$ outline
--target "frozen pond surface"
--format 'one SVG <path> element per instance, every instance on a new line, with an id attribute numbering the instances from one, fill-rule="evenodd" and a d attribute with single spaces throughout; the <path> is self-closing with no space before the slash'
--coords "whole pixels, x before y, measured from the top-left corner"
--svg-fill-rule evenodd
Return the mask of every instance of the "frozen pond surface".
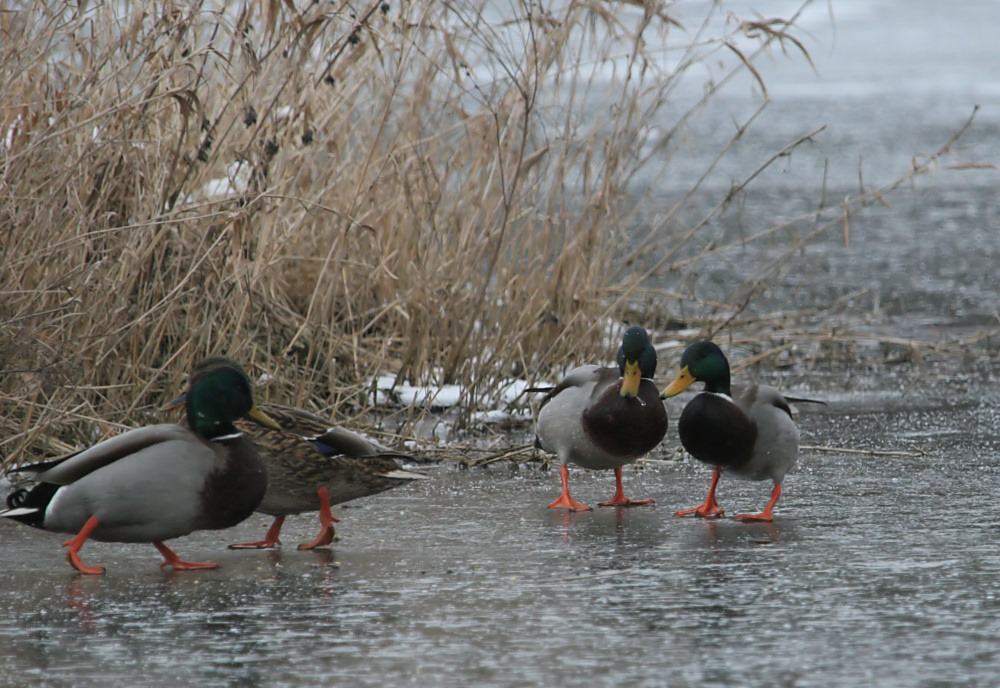
<path id="1" fill-rule="evenodd" d="M 830 407 L 800 409 L 804 445 L 913 452 L 915 456 L 806 451 L 789 479 L 773 525 L 676 519 L 672 511 L 702 501 L 710 471 L 689 461 L 650 464 L 625 471 L 628 495 L 656 498 L 656 507 L 569 515 L 544 508 L 559 492 L 556 472 L 501 466 L 463 471 L 450 466 L 430 467 L 434 480 L 338 509 L 340 539 L 327 551 L 297 552 L 293 545 L 315 536 L 316 522 L 302 515 L 286 523 L 283 552 L 235 552 L 223 546 L 260 537 L 269 519 L 257 515 L 233 531 L 195 534 L 172 543 L 183 558 L 221 562 L 219 572 L 162 572 L 151 546 L 88 543 L 82 559 L 108 566 L 106 577 L 76 577 L 65 562 L 60 536 L 0 522 L 0 686 L 399 686 L 527 686 L 568 684 L 692 687 L 777 686 L 979 687 L 1000 684 L 1000 513 L 996 508 L 1000 478 L 1000 366 L 978 349 L 952 367 L 867 369 L 822 376 L 789 370 L 782 384 L 793 393 L 829 399 Z M 995 30 L 1000 23 L 1000 3 L 977 3 L 971 18 L 935 2 L 858 2 L 833 3 L 838 26 L 833 54 L 815 53 L 821 77 L 791 71 L 770 85 L 776 98 L 771 121 L 742 153 L 742 174 L 758 156 L 823 123 L 831 126 L 811 157 L 797 154 L 745 199 L 738 220 L 751 228 L 814 206 L 825 159 L 831 160 L 831 189 L 847 189 L 861 155 L 880 180 L 905 169 L 909 155 L 937 147 L 979 103 L 978 124 L 963 141 L 966 158 L 995 163 L 1000 101 Z M 883 333 L 926 337 L 943 328 L 995 326 L 1000 249 L 995 171 L 925 178 L 892 212 L 866 213 L 854 226 L 850 248 L 835 236 L 816 246 L 773 298 L 790 306 L 828 305 L 839 296 L 868 288 L 851 306 L 880 314 Z M 729 514 L 763 507 L 770 484 L 722 480 L 718 498 Z M 590 505 L 611 496 L 611 474 L 573 472 L 573 496 Z M 677 415 L 687 395 L 670 408 L 671 428 L 659 456 L 675 456 Z M 825 2 L 808 14 L 808 28 L 824 40 Z M 745 254 L 726 266 L 752 271 Z"/>
<path id="2" fill-rule="evenodd" d="M 1000 164 L 1000 71 L 1000 46 L 990 34 L 1000 18 L 1000 4 L 977 3 L 960 14 L 933 0 L 895 1 L 837 0 L 811 3 L 799 21 L 817 71 L 795 55 L 776 52 L 760 66 L 773 101 L 720 162 L 682 216 L 681 234 L 716 204 L 735 182 L 743 182 L 762 162 L 797 139 L 825 125 L 824 130 L 764 171 L 685 251 L 692 256 L 717 243 L 735 242 L 794 218 L 807 218 L 764 240 L 720 252 L 680 285 L 668 283 L 663 286 L 711 301 L 741 302 L 737 286 L 770 260 L 777 259 L 812 228 L 811 213 L 868 189 L 878 188 L 908 173 L 912 160 L 923 160 L 940 149 L 979 106 L 972 126 L 930 175 L 921 175 L 885 197 L 888 208 L 876 203 L 850 213 L 846 245 L 840 223 L 812 240 L 774 277 L 763 280 L 770 287 L 752 303 L 751 310 L 768 313 L 818 308 L 833 320 L 842 312 L 870 314 L 874 332 L 933 341 L 943 329 L 995 327 L 998 297 L 996 267 L 1000 262 L 1000 203 L 996 200 L 997 169 L 945 171 L 944 166 L 971 163 Z M 736 129 L 763 102 L 749 81 L 728 88 L 688 125 L 685 148 L 665 178 L 641 180 L 655 185 L 665 210 L 689 190 L 693 176 L 705 171 Z M 801 4 L 792 0 L 772 3 L 761 11 L 767 16 L 786 16 Z M 740 16 L 753 16 L 754 0 L 722 3 Z M 641 219 L 654 225 L 660 209 L 652 202 L 649 216 Z M 678 13 L 701 3 L 678 2 Z M 680 313 L 682 321 L 697 316 Z"/>
<path id="3" fill-rule="evenodd" d="M 182 557 L 221 562 L 219 571 L 173 573 L 158 569 L 159 556 L 151 546 L 88 543 L 83 560 L 108 566 L 106 577 L 76 577 L 63 559 L 60 536 L 0 523 L 0 676 L 3 684 L 52 686 L 145 685 L 289 686 L 334 685 L 528 686 L 561 684 L 663 686 L 985 686 L 1000 680 L 1000 542 L 1000 518 L 994 508 L 1000 475 L 1000 405 L 996 388 L 927 383 L 927 392 L 834 394 L 830 408 L 800 410 L 804 444 L 911 451 L 922 456 L 882 456 L 804 451 L 771 525 L 673 518 L 672 511 L 702 501 L 710 472 L 688 460 L 626 470 L 626 489 L 632 497 L 655 497 L 657 506 L 568 515 L 544 507 L 558 492 L 558 474 L 533 468 L 456 469 L 452 465 L 429 468 L 436 479 L 339 509 L 341 538 L 327 551 L 298 552 L 292 546 L 313 537 L 316 523 L 305 516 L 289 519 L 283 552 L 227 552 L 224 543 L 258 538 L 269 520 L 259 515 L 229 532 L 197 534 L 174 542 Z M 763 507 L 770 486 L 723 479 L 718 497 L 729 513 Z M 611 495 L 612 474 L 575 471 L 571 478 L 576 498 L 592 504 Z M 671 439 L 660 454 L 668 456 L 677 441 Z"/>

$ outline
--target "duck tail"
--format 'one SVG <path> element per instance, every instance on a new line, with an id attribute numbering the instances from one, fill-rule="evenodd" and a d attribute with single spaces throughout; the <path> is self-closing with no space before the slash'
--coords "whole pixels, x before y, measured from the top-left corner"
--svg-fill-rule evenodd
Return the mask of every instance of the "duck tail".
<path id="1" fill-rule="evenodd" d="M 390 451 L 380 452 L 374 456 L 381 458 L 386 458 L 401 462 L 404 464 L 423 464 L 432 463 L 431 459 L 416 456 L 402 452 Z"/>
<path id="2" fill-rule="evenodd" d="M 383 474 L 383 477 L 406 481 L 407 480 L 423 480 L 431 478 L 426 474 L 401 468 Z"/>
<path id="3" fill-rule="evenodd" d="M 43 527 L 44 515 L 44 509 L 60 486 L 47 483 L 42 483 L 31 488 L 17 488 L 6 497 L 7 509 L 0 511 L 0 517 L 9 518 L 34 527 Z"/>
<path id="4" fill-rule="evenodd" d="M 524 393 L 549 393 L 555 389 L 555 386 L 546 386 L 544 387 L 531 387 L 523 389 Z"/>
<path id="5" fill-rule="evenodd" d="M 828 405 L 826 401 L 797 397 L 785 396 L 784 398 L 791 403 L 811 403 L 815 404 Z"/>

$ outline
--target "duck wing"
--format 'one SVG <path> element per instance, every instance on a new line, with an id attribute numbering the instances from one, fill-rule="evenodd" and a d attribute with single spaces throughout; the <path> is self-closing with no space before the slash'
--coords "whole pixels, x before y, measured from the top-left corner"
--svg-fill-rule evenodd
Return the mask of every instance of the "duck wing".
<path id="1" fill-rule="evenodd" d="M 260 405 L 261 409 L 270 417 L 276 421 L 283 431 L 304 438 L 309 439 L 324 434 L 332 425 L 329 420 L 317 415 L 299 408 L 270 403 Z"/>
<path id="2" fill-rule="evenodd" d="M 384 446 L 355 432 L 333 424 L 327 419 L 298 408 L 274 404 L 263 404 L 261 407 L 269 417 L 275 420 L 285 433 L 309 442 L 317 452 L 329 457 L 342 456 L 352 458 L 375 457 L 394 459 L 410 462 L 420 462 L 416 457 Z M 242 419 L 238 425 L 243 427 L 247 424 L 263 427 L 251 419 Z"/>
<path id="3" fill-rule="evenodd" d="M 587 392 L 591 399 L 598 397 L 608 385 L 615 383 L 621 376 L 617 369 L 592 365 L 585 365 L 573 369 L 553 388 L 532 388 L 547 391 L 541 402 L 539 410 L 568 390 L 581 391 Z"/>
<path id="4" fill-rule="evenodd" d="M 101 468 L 148 447 L 173 440 L 191 441 L 193 435 L 189 430 L 174 424 L 160 424 L 131 430 L 109 439 L 82 451 L 50 461 L 19 467 L 16 471 L 34 473 L 32 480 L 63 486 L 68 485 Z"/>

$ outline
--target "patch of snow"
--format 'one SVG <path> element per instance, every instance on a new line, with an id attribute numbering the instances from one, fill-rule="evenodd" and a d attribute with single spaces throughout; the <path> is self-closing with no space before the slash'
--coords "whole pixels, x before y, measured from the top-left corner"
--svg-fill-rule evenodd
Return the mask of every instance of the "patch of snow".
<path id="1" fill-rule="evenodd" d="M 498 392 L 499 396 L 497 401 L 507 405 L 509 405 L 523 401 L 525 391 L 529 386 L 527 381 L 519 379 L 509 379 L 500 388 Z"/>
<path id="2" fill-rule="evenodd" d="M 423 407 L 438 409 L 452 408 L 469 399 L 469 392 L 464 386 L 452 384 L 442 385 L 414 385 L 404 382 L 396 383 L 396 376 L 391 373 L 382 373 L 372 381 L 376 391 L 382 395 L 376 400 L 383 402 L 391 399 L 404 406 Z M 524 390 L 530 385 L 524 380 L 511 378 L 504 381 L 495 393 L 478 397 L 476 401 L 478 405 L 491 410 L 480 412 L 491 421 L 519 416 L 508 409 L 513 406 L 525 405 L 528 401 L 524 396 Z"/>
<path id="3" fill-rule="evenodd" d="M 235 161 L 227 166 L 227 176 L 223 178 L 217 178 L 209 180 L 199 189 L 193 193 L 179 196 L 175 206 L 182 206 L 197 202 L 221 200 L 245 193 L 248 189 L 251 170 L 250 164 L 245 161 Z M 166 210 L 170 210 L 169 206 Z"/>
<path id="4" fill-rule="evenodd" d="M 24 121 L 22 115 L 19 114 L 8 127 L 4 136 L 4 148 L 8 150 L 12 148 L 15 136 L 19 131 Z"/>

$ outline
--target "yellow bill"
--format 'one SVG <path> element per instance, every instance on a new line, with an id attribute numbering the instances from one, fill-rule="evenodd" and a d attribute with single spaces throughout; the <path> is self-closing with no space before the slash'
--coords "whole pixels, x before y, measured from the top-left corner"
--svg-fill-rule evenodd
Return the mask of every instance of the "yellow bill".
<path id="1" fill-rule="evenodd" d="M 638 397 L 640 385 L 642 377 L 638 361 L 633 362 L 626 362 L 623 378 L 620 390 L 620 395 L 625 398 L 632 397 Z"/>
<path id="2" fill-rule="evenodd" d="M 677 374 L 673 382 L 661 393 L 661 398 L 667 398 L 672 397 L 680 393 L 695 382 L 695 378 L 690 372 L 689 368 L 685 365 Z"/>
<path id="3" fill-rule="evenodd" d="M 258 408 L 256 404 L 254 404 L 248 414 L 252 419 L 265 426 L 273 429 L 280 430 L 282 429 L 280 425 L 268 415 Z"/>

